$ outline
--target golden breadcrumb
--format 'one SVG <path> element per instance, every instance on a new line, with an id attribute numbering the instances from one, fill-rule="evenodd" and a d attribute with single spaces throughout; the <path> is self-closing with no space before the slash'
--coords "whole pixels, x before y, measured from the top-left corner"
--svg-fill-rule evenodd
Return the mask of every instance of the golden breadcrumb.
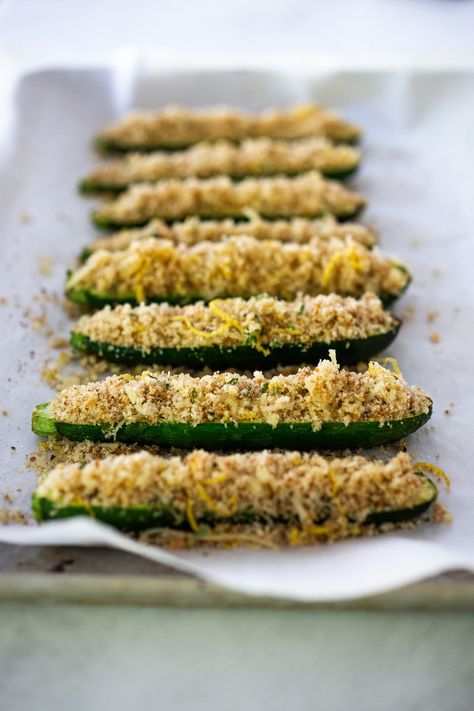
<path id="1" fill-rule="evenodd" d="M 70 276 L 68 283 L 68 290 L 87 290 L 114 299 L 142 301 L 177 298 L 183 301 L 232 297 L 245 297 L 265 293 L 286 299 L 294 299 L 300 291 L 312 296 L 322 293 L 336 292 L 345 295 L 359 296 L 369 291 L 379 294 L 398 296 L 408 282 L 408 274 L 404 266 L 376 249 L 370 250 L 355 242 L 337 238 L 309 244 L 284 243 L 241 236 L 215 243 L 205 242 L 189 247 L 151 238 L 132 243 L 128 249 L 123 251 L 98 250 Z"/>
<path id="2" fill-rule="evenodd" d="M 107 126 L 98 136 L 99 145 L 110 145 L 125 149 L 175 148 L 187 146 L 205 140 L 215 141 L 223 138 L 234 141 L 240 141 L 246 138 L 268 137 L 278 139 L 292 139 L 310 136 L 325 136 L 334 140 L 352 142 L 358 140 L 361 129 L 344 121 L 335 113 L 324 108 L 313 105 L 302 105 L 287 109 L 270 109 L 258 114 L 251 114 L 225 107 L 217 107 L 200 110 L 171 105 L 159 111 L 136 111 L 114 124 Z"/>
<path id="3" fill-rule="evenodd" d="M 223 456 L 196 449 L 185 457 L 160 457 L 144 451 L 134 454 L 113 456 L 88 462 L 84 465 L 59 464 L 38 484 L 36 495 L 59 507 L 76 506 L 89 510 L 94 509 L 147 507 L 158 512 L 163 509 L 173 514 L 173 527 L 193 530 L 198 533 L 202 524 L 217 522 L 240 523 L 253 521 L 282 523 L 298 526 L 292 536 L 298 544 L 299 531 L 311 527 L 323 539 L 362 534 L 360 530 L 371 514 L 396 510 L 410 510 L 435 498 L 435 487 L 424 477 L 418 476 L 408 455 L 401 453 L 388 461 L 370 460 L 360 456 L 327 459 L 319 455 L 288 451 L 281 453 L 266 451 Z"/>
<path id="4" fill-rule="evenodd" d="M 291 343 L 307 345 L 317 342 L 327 343 L 347 339 L 361 339 L 387 332 L 395 328 L 398 322 L 388 311 L 384 311 L 381 301 L 372 294 L 366 294 L 360 299 L 331 294 L 314 297 L 301 295 L 294 301 L 283 301 L 270 297 L 243 299 L 237 298 L 213 301 L 208 304 L 201 302 L 182 307 L 166 304 L 154 304 L 132 307 L 128 304 L 105 308 L 90 315 L 84 315 L 74 327 L 72 332 L 85 336 L 96 342 L 139 349 L 144 355 L 154 348 L 191 348 L 205 346 L 269 345 Z"/>
<path id="5" fill-rule="evenodd" d="M 196 378 L 187 374 L 155 373 L 145 372 L 135 377 L 130 375 L 112 376 L 100 382 L 72 386 L 61 391 L 49 407 L 50 414 L 56 421 L 77 424 L 110 424 L 114 428 L 123 424 L 169 422 L 196 424 L 208 422 L 263 422 L 275 426 L 280 423 L 311 423 L 314 429 L 319 429 L 324 422 L 332 422 L 389 421 L 429 412 L 431 401 L 425 391 L 415 386 L 409 386 L 400 375 L 374 362 L 365 372 L 348 372 L 331 360 L 324 360 L 315 368 L 305 367 L 290 375 L 277 375 L 267 380 L 261 372 L 256 371 L 252 377 L 230 373 L 217 373 Z"/>
<path id="6" fill-rule="evenodd" d="M 144 227 L 121 230 L 109 236 L 97 240 L 86 247 L 88 253 L 102 248 L 113 251 L 127 249 L 132 242 L 153 237 L 191 246 L 203 241 L 216 242 L 231 236 L 250 236 L 260 240 L 276 240 L 284 242 L 307 243 L 312 241 L 329 240 L 335 237 L 344 240 L 349 238 L 367 247 L 373 247 L 377 240 L 374 231 L 366 226 L 347 222 L 339 224 L 331 214 L 314 220 L 296 217 L 288 220 L 265 220 L 253 214 L 249 220 L 237 221 L 231 219 L 219 220 L 202 220 L 192 216 L 181 222 L 167 223 L 158 219 L 152 220 Z"/>
<path id="7" fill-rule="evenodd" d="M 133 183 L 148 182 L 155 182 L 163 179 L 192 177 L 207 178 L 219 175 L 227 175 L 232 178 L 242 178 L 248 176 L 266 176 L 280 174 L 293 175 L 311 170 L 318 170 L 326 174 L 345 174 L 354 170 L 358 165 L 360 158 L 360 151 L 352 146 L 344 145 L 335 145 L 325 138 L 318 137 L 289 142 L 272 140 L 267 138 L 249 139 L 237 145 L 229 141 L 221 140 L 215 143 L 200 143 L 182 152 L 153 152 L 149 154 L 131 153 L 124 158 L 107 162 L 88 175 L 82 184 L 84 189 L 121 190 Z"/>
<path id="8" fill-rule="evenodd" d="M 225 175 L 202 180 L 194 178 L 164 180 L 157 183 L 146 183 L 133 185 L 115 199 L 107 202 L 94 213 L 94 220 L 100 225 L 141 225 L 154 218 L 170 220 L 179 220 L 191 215 L 208 218 L 235 217 L 247 217 L 250 211 L 272 218 L 299 216 L 311 218 L 323 216 L 328 213 L 341 218 L 352 216 L 362 209 L 366 202 L 362 196 L 336 181 L 323 178 L 320 173 L 313 171 L 294 177 L 248 178 L 236 183 Z"/>

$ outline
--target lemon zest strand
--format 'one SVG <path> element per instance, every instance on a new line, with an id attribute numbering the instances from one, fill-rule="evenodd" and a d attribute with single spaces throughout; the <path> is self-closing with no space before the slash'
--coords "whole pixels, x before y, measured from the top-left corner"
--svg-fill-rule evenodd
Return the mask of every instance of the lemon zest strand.
<path id="1" fill-rule="evenodd" d="M 332 529 L 328 526 L 322 525 L 309 525 L 304 527 L 304 532 L 310 535 L 325 535 L 330 533 Z"/>
<path id="2" fill-rule="evenodd" d="M 189 498 L 186 504 L 186 513 L 189 524 L 192 530 L 196 533 L 200 530 L 196 520 L 193 509 L 192 501 Z"/>
<path id="3" fill-rule="evenodd" d="M 212 331 L 203 331 L 194 327 L 188 318 L 184 316 L 175 316 L 170 320 L 180 320 L 184 322 L 187 328 L 197 335 L 206 338 L 213 338 L 227 331 L 232 327 L 236 328 L 241 334 L 245 330 L 241 324 L 229 314 L 221 309 L 213 301 L 209 303 L 209 310 L 215 315 L 224 320 L 224 323 L 216 329 Z"/>
<path id="4" fill-rule="evenodd" d="M 367 372 L 370 373 L 374 373 L 378 370 L 382 369 L 392 373 L 396 378 L 401 380 L 404 379 L 402 372 L 400 368 L 396 359 L 392 357 L 383 358 L 381 362 L 375 360 L 369 362 Z M 391 370 L 385 367 L 385 364 L 388 364 L 392 366 L 393 370 Z"/>
<path id="5" fill-rule="evenodd" d="M 221 325 L 220 327 L 213 331 L 203 331 L 194 327 L 188 318 L 184 316 L 171 317 L 173 321 L 178 320 L 183 321 L 187 328 L 194 333 L 199 336 L 205 338 L 213 338 L 218 335 L 228 330 L 228 325 L 226 324 Z"/>
<path id="6" fill-rule="evenodd" d="M 355 243 L 350 243 L 349 246 L 334 253 L 324 269 L 322 277 L 322 285 L 324 290 L 329 290 L 334 272 L 338 265 L 346 258 L 347 258 L 354 269 L 359 272 L 364 270 L 364 266 L 357 252 Z"/>
<path id="7" fill-rule="evenodd" d="M 228 313 L 219 308 L 213 300 L 209 304 L 209 310 L 215 315 L 224 320 L 224 323 L 216 329 L 212 331 L 203 331 L 194 327 L 188 318 L 184 316 L 175 316 L 170 320 L 179 320 L 183 322 L 189 330 L 200 337 L 212 339 L 224 333 L 233 327 L 241 333 L 245 333 L 245 328 L 234 318 Z M 265 355 L 269 355 L 270 350 L 266 348 L 260 343 L 257 340 L 254 345 L 255 349 L 261 352 Z"/>
<path id="8" fill-rule="evenodd" d="M 227 479 L 227 474 L 223 473 L 215 477 L 204 479 L 204 484 L 211 486 L 213 485 L 217 485 L 221 483 Z"/>
<path id="9" fill-rule="evenodd" d="M 290 530 L 288 536 L 289 544 L 293 546 L 299 545 L 301 542 L 301 533 L 299 529 L 295 527 L 291 529 Z"/>
<path id="10" fill-rule="evenodd" d="M 435 465 L 428 462 L 417 462 L 412 466 L 416 469 L 419 469 L 428 471 L 434 474 L 440 478 L 445 484 L 447 490 L 449 491 L 451 486 L 451 481 L 445 471 Z"/>
<path id="11" fill-rule="evenodd" d="M 212 499 L 201 484 L 196 485 L 196 490 L 201 499 L 204 501 L 212 512 L 217 512 L 217 507 L 215 503 Z"/>
<path id="12" fill-rule="evenodd" d="M 242 333 L 246 333 L 244 327 L 234 318 L 229 314 L 218 307 L 215 301 L 211 301 L 209 304 L 209 309 L 216 315 L 222 317 L 228 325 L 228 329 L 232 326 Z M 256 341 L 254 346 L 256 350 L 261 352 L 265 355 L 269 355 L 270 350 L 265 348 L 262 344 Z"/>

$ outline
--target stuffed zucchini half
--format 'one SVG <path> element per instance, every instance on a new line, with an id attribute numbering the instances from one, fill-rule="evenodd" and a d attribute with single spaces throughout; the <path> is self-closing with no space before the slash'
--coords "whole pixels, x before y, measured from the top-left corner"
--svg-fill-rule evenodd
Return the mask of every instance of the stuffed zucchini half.
<path id="1" fill-rule="evenodd" d="M 300 291 L 312 296 L 331 292 L 358 297 L 369 291 L 377 294 L 386 304 L 396 299 L 408 285 L 410 277 L 403 265 L 376 249 L 370 250 L 351 240 L 334 239 L 313 241 L 309 244 L 284 243 L 241 236 L 215 243 L 205 242 L 189 247 L 151 238 L 133 243 L 126 251 L 99 250 L 74 272 L 70 274 L 67 283 L 67 295 L 71 300 L 97 307 L 109 304 L 161 301 L 178 304 L 185 304 L 200 300 L 208 301 L 217 298 L 241 297 L 246 298 L 264 293 L 280 298 L 294 299 Z"/>
<path id="2" fill-rule="evenodd" d="M 353 217 L 359 213 L 366 204 L 365 198 L 338 182 L 323 178 L 320 173 L 313 171 L 294 177 L 247 178 L 235 183 L 230 178 L 223 176 L 201 180 L 194 178 L 164 180 L 157 183 L 146 183 L 133 185 L 115 199 L 104 203 L 92 216 L 96 226 L 103 228 L 114 228 L 143 225 L 153 218 L 159 218 L 169 221 L 179 220 L 192 215 L 203 218 L 235 218 L 244 219 L 253 212 L 270 219 L 285 218 L 296 216 L 315 218 L 330 214 L 342 220 Z"/>
<path id="3" fill-rule="evenodd" d="M 216 141 L 222 139 L 238 142 L 248 138 L 258 138 L 262 137 L 289 140 L 307 137 L 323 136 L 335 141 L 353 143 L 361 137 L 359 128 L 343 120 L 335 113 L 324 108 L 313 105 L 301 105 L 290 109 L 278 110 L 270 110 L 257 114 L 250 114 L 228 108 L 210 108 L 203 110 L 195 110 L 177 106 L 169 106 L 159 111 L 141 111 L 133 113 L 114 124 L 108 126 L 96 137 L 95 145 L 102 152 L 113 153 L 131 151 L 147 151 L 160 149 L 173 150 L 187 147 L 201 141 Z"/>
<path id="4" fill-rule="evenodd" d="M 423 425 L 431 415 L 431 400 L 422 389 L 407 385 L 401 376 L 375 363 L 370 363 L 367 372 L 359 373 L 344 371 L 332 360 L 324 360 L 315 368 L 302 368 L 294 375 L 280 375 L 267 379 L 257 370 L 252 377 L 227 373 L 216 373 L 198 378 L 183 374 L 145 372 L 139 376 L 111 376 L 103 381 L 69 387 L 60 392 L 55 401 L 38 406 L 33 413 L 33 431 L 40 436 L 62 436 L 76 440 L 108 441 L 112 440 L 192 448 L 220 449 L 235 448 L 256 449 L 270 447 L 297 449 L 363 447 L 382 444 L 408 435 Z"/>
<path id="5" fill-rule="evenodd" d="M 102 249 L 114 251 L 127 249 L 134 241 L 152 238 L 165 239 L 177 244 L 192 246 L 202 241 L 217 242 L 231 236 L 249 236 L 259 240 L 272 240 L 305 244 L 314 240 L 351 239 L 371 249 L 377 241 L 374 231 L 366 226 L 349 222 L 339 223 L 330 215 L 312 220 L 304 218 L 293 218 L 289 220 L 265 220 L 253 214 L 250 219 L 245 221 L 225 220 L 203 220 L 191 217 L 181 222 L 167 223 L 158 219 L 152 220 L 144 227 L 121 230 L 109 236 L 96 240 L 85 248 L 80 256 L 83 261 L 93 252 Z"/>
<path id="6" fill-rule="evenodd" d="M 261 298 L 216 300 L 208 304 L 201 302 L 183 307 L 160 304 L 141 305 L 134 308 L 127 304 L 105 309 L 80 318 L 71 335 L 71 345 L 78 350 L 97 355 L 108 360 L 132 365 L 141 363 L 175 365 L 199 368 L 206 366 L 219 371 L 228 367 L 250 368 L 269 368 L 279 365 L 317 363 L 333 349 L 340 364 L 366 361 L 392 343 L 401 323 L 383 308 L 380 300 L 371 293 L 358 300 L 333 294 L 315 297 L 300 296 L 290 303 L 265 296 Z"/>
<path id="7" fill-rule="evenodd" d="M 200 143 L 184 151 L 172 153 L 168 152 L 155 152 L 148 154 L 132 153 L 123 158 L 106 163 L 87 176 L 80 184 L 80 191 L 85 194 L 121 192 L 133 184 L 147 182 L 153 183 L 164 179 L 189 177 L 208 178 L 220 175 L 227 175 L 233 179 L 241 179 L 250 176 L 294 175 L 317 169 L 325 176 L 340 179 L 352 174 L 358 168 L 361 152 L 356 148 L 346 145 L 336 145 L 324 138 L 312 138 L 289 142 L 262 138 L 246 140 L 239 145 L 226 141 L 220 141 L 214 144 Z"/>
<path id="8" fill-rule="evenodd" d="M 315 454 L 259 452 L 224 456 L 196 450 L 187 456 L 166 458 L 142 451 L 136 454 L 115 456 L 89 462 L 82 466 L 75 464 L 60 464 L 42 480 L 33 496 L 33 508 L 37 520 L 61 519 L 81 515 L 93 517 L 118 528 L 132 531 L 154 528 L 177 529 L 197 534 L 204 542 L 225 525 L 227 533 L 234 527 L 245 525 L 284 526 L 289 544 L 306 543 L 312 536 L 315 542 L 324 542 L 366 533 L 386 524 L 398 524 L 419 519 L 437 499 L 437 487 L 428 477 L 416 471 L 407 454 L 400 454 L 386 462 L 379 460 L 371 461 L 361 456 L 327 459 Z"/>

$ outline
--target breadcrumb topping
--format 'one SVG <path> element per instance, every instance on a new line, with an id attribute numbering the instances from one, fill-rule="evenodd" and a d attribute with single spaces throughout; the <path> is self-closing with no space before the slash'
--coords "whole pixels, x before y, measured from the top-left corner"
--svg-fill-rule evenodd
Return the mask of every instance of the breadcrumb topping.
<path id="1" fill-rule="evenodd" d="M 97 188 L 122 189 L 132 183 L 153 182 L 164 179 L 192 177 L 207 178 L 218 175 L 227 175 L 233 178 L 241 178 L 247 176 L 257 176 L 274 175 L 279 173 L 293 175 L 315 169 L 328 174 L 348 173 L 356 168 L 360 159 L 360 150 L 346 145 L 335 145 L 329 140 L 320 137 L 289 142 L 272 140 L 267 138 L 249 139 L 237 145 L 228 141 L 219 141 L 213 144 L 201 143 L 181 152 L 154 152 L 150 154 L 129 154 L 124 158 L 108 162 L 88 175 L 84 182 L 84 187 Z"/>
<path id="2" fill-rule="evenodd" d="M 244 299 L 238 298 L 212 301 L 210 305 L 200 302 L 183 307 L 160 304 L 141 305 L 134 308 L 127 304 L 113 308 L 107 307 L 91 315 L 84 315 L 73 329 L 74 333 L 85 335 L 95 342 L 137 348 L 144 354 L 155 348 L 189 348 L 214 345 L 223 346 L 251 345 L 255 343 L 270 345 L 287 343 L 310 344 L 316 342 L 328 343 L 345 339 L 359 339 L 383 333 L 395 328 L 398 322 L 390 313 L 384 310 L 381 301 L 372 294 L 366 294 L 359 300 L 332 294 L 313 297 L 301 295 L 294 301 L 288 302 L 269 297 Z"/>
<path id="3" fill-rule="evenodd" d="M 247 297 L 265 292 L 281 298 L 294 299 L 300 291 L 313 296 L 322 293 L 336 292 L 345 295 L 358 296 L 368 291 L 397 296 L 407 284 L 408 276 L 404 267 L 377 249 L 370 250 L 351 240 L 332 239 L 308 244 L 285 243 L 240 236 L 214 243 L 204 242 L 190 247 L 152 238 L 132 243 L 127 250 L 114 252 L 100 250 L 91 255 L 87 261 L 73 273 L 68 282 L 68 289 L 87 290 L 113 298 L 134 299 L 139 302 L 156 299 L 178 298 L 182 299 L 239 297 Z"/>
<path id="4" fill-rule="evenodd" d="M 362 196 L 336 181 L 324 179 L 319 172 L 312 171 L 296 177 L 247 178 L 235 183 L 229 177 L 223 176 L 201 180 L 194 178 L 164 180 L 158 183 L 147 183 L 132 185 L 115 200 L 107 202 L 93 214 L 98 224 L 141 225 L 156 217 L 169 220 L 177 220 L 191 215 L 210 218 L 231 217 L 246 217 L 250 209 L 265 217 L 288 217 L 297 215 L 310 218 L 322 216 L 327 213 L 340 217 L 351 217 L 367 203 Z"/>
<path id="5" fill-rule="evenodd" d="M 191 246 L 203 241 L 218 242 L 226 236 L 250 236 L 260 240 L 275 240 L 284 242 L 307 243 L 313 240 L 329 240 L 335 237 L 342 239 L 351 238 L 367 247 L 372 247 L 376 242 L 374 231 L 363 225 L 352 223 L 338 223 L 332 215 L 312 220 L 297 217 L 286 220 L 265 220 L 254 214 L 250 220 L 240 221 L 229 219 L 219 221 L 211 220 L 204 220 L 194 217 L 188 217 L 185 221 L 168 224 L 158 219 L 152 220 L 145 227 L 121 230 L 107 237 L 99 239 L 88 246 L 88 251 L 96 251 L 103 248 L 113 251 L 127 249 L 133 241 L 152 237 L 169 240 L 175 243 Z"/>
<path id="6" fill-rule="evenodd" d="M 336 422 L 381 421 L 394 420 L 429 412 L 431 401 L 426 392 L 420 388 L 408 385 L 401 377 L 378 364 L 361 373 L 342 370 L 338 364 L 330 360 L 324 360 L 315 368 L 301 368 L 295 374 L 274 376 L 268 379 L 258 370 L 251 377 L 229 373 L 216 373 L 197 378 L 187 374 L 155 373 L 146 372 L 136 377 L 130 375 L 112 376 L 100 382 L 72 386 L 63 390 L 50 405 L 50 413 L 57 421 L 75 424 L 109 424 L 114 427 L 137 422 L 174 422 L 196 424 L 208 422 L 234 423 L 241 422 L 262 422 L 275 426 L 280 423 L 310 423 L 317 431 L 324 422 Z"/>
<path id="7" fill-rule="evenodd" d="M 319 523 L 325 527 L 342 519 L 347 524 L 362 525 L 371 513 L 389 510 L 410 509 L 429 499 L 434 492 L 427 480 L 417 475 L 408 455 L 401 453 L 387 462 L 379 460 L 371 461 L 361 456 L 327 459 L 317 454 L 304 454 L 297 452 L 276 453 L 268 451 L 221 456 L 200 450 L 196 450 L 184 457 L 165 458 L 144 452 L 115 456 L 89 462 L 83 466 L 60 464 L 39 483 L 36 493 L 61 506 L 73 505 L 127 508 L 137 506 L 168 507 L 175 513 L 177 527 L 195 528 L 195 524 L 212 514 L 217 519 L 236 519 L 243 515 L 257 516 L 265 521 L 283 521 L 307 525 Z"/>
<path id="8" fill-rule="evenodd" d="M 191 530 L 164 528 L 155 528 L 144 530 L 132 535 L 133 538 L 144 544 L 165 547 L 172 550 L 195 549 L 223 549 L 246 548 L 278 550 L 285 547 L 294 547 L 323 545 L 351 537 L 373 537 L 396 530 L 412 530 L 423 521 L 438 524 L 451 522 L 450 513 L 436 500 L 425 514 L 414 519 L 396 523 L 372 524 L 352 524 L 341 516 L 335 520 L 331 519 L 323 525 L 303 524 L 256 523 L 250 524 L 218 523 L 210 527 L 201 525 L 197 534 Z"/>
<path id="9" fill-rule="evenodd" d="M 171 105 L 159 111 L 136 111 L 115 124 L 107 126 L 98 136 L 99 141 L 125 148 L 147 149 L 162 147 L 174 148 L 186 146 L 204 140 L 216 141 L 223 138 L 234 141 L 239 141 L 246 138 L 268 137 L 278 139 L 293 139 L 308 136 L 326 136 L 334 140 L 351 142 L 357 140 L 360 134 L 359 128 L 344 121 L 335 113 L 324 108 L 313 105 L 303 105 L 288 109 L 271 109 L 258 114 L 250 114 L 226 107 L 217 107 L 210 109 L 198 110 Z"/>

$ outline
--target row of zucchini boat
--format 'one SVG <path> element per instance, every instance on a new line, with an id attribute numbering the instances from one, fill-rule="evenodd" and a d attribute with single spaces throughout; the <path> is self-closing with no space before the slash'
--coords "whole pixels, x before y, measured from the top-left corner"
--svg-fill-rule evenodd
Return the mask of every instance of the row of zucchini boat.
<path id="1" fill-rule="evenodd" d="M 403 438 L 427 423 L 433 409 L 430 397 L 420 388 L 406 383 L 394 359 L 370 360 L 393 342 L 402 324 L 386 308 L 406 290 L 411 278 L 406 265 L 378 249 L 376 235 L 369 227 L 351 222 L 365 205 L 365 199 L 341 181 L 358 168 L 360 130 L 324 108 L 306 106 L 251 115 L 224 108 L 198 111 L 172 107 L 156 112 L 138 112 L 104 129 L 94 142 L 100 154 L 116 154 L 79 183 L 82 193 L 100 195 L 104 202 L 91 214 L 95 226 L 114 230 L 85 246 L 67 279 L 66 296 L 89 309 L 72 328 L 71 345 L 78 351 L 142 370 L 62 390 L 55 400 L 35 407 L 32 428 L 38 436 L 163 446 L 160 457 L 146 450 L 79 464 L 59 464 L 39 483 L 32 502 L 39 521 L 87 514 L 126 530 L 154 529 L 178 531 L 205 539 L 219 531 L 243 526 L 284 528 L 288 543 L 335 540 L 419 519 L 436 501 L 436 485 L 403 453 L 386 461 L 354 455 L 324 456 L 313 451 L 372 447 Z M 161 367 L 205 369 L 200 375 L 165 370 Z M 191 451 L 183 456 L 170 456 L 170 447 Z M 366 362 L 365 370 L 346 366 Z M 276 374 L 263 373 L 279 366 Z"/>

